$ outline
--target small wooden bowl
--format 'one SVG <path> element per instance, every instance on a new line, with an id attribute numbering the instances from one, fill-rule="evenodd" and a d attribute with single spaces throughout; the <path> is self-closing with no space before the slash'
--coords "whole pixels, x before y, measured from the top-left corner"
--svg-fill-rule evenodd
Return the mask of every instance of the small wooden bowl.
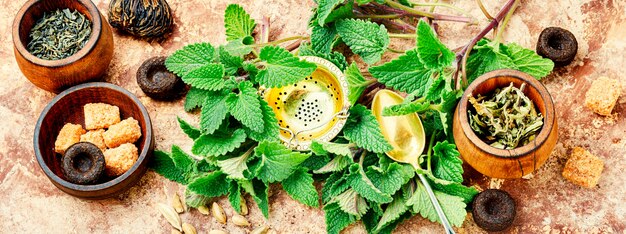
<path id="1" fill-rule="evenodd" d="M 531 76 L 523 72 L 512 70 L 497 70 L 483 75 L 470 84 L 464 93 L 458 105 L 453 118 L 453 133 L 456 144 L 463 159 L 479 172 L 487 176 L 497 178 L 519 178 L 532 172 L 543 165 L 551 153 L 557 141 L 558 136 L 557 129 L 557 120 L 552 99 L 548 91 L 541 83 Z M 544 117 L 544 124 L 534 141 L 526 145 L 510 150 L 498 149 L 487 144 L 474 133 L 469 124 L 468 113 L 469 97 L 479 94 L 486 95 L 492 92 L 497 88 L 508 86 L 511 82 L 518 88 L 524 81 L 527 85 L 524 92 L 534 103 L 536 107 Z"/>
<path id="2" fill-rule="evenodd" d="M 58 93 L 65 89 L 74 85 L 98 79 L 104 75 L 113 56 L 114 45 L 112 31 L 106 20 L 100 13 L 94 3 L 89 0 L 29 0 L 18 12 L 13 23 L 12 34 L 15 56 L 21 71 L 34 85 L 48 91 Z M 86 45 L 74 55 L 60 60 L 45 60 L 37 57 L 28 52 L 26 46 L 29 42 L 29 32 L 36 22 L 46 12 L 65 8 L 78 11 L 86 16 L 92 23 L 92 32 Z"/>
<path id="3" fill-rule="evenodd" d="M 120 193 L 128 189 L 138 182 L 145 172 L 154 148 L 154 140 L 152 132 L 151 120 L 146 109 L 137 97 L 121 87 L 107 83 L 96 82 L 79 85 L 71 88 L 56 96 L 45 108 L 41 114 L 36 125 L 34 135 L 34 149 L 38 163 L 46 175 L 56 187 L 69 194 L 80 198 L 91 199 L 104 199 Z M 139 156 L 137 161 L 126 173 L 114 178 L 103 178 L 98 185 L 81 185 L 68 182 L 63 175 L 61 167 L 61 155 L 54 152 L 54 143 L 61 128 L 67 123 L 71 123 L 84 125 L 84 119 L 83 106 L 89 103 L 105 103 L 118 106 L 122 119 L 132 117 L 138 121 L 142 131 L 142 136 L 135 144 L 139 150 Z"/>

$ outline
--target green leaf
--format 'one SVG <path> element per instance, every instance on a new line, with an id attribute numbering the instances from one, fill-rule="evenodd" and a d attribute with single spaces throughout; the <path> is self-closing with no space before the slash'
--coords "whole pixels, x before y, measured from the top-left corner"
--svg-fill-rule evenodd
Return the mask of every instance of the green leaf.
<path id="1" fill-rule="evenodd" d="M 188 45 L 177 51 L 166 59 L 165 64 L 166 68 L 170 71 L 176 74 L 181 77 L 185 75 L 189 72 L 204 66 L 208 64 L 213 62 L 215 57 L 215 48 L 211 44 L 207 43 L 197 43 Z"/>
<path id="2" fill-rule="evenodd" d="M 415 171 L 411 165 L 405 164 L 394 163 L 389 164 L 386 168 L 382 169 L 374 166 L 369 167 L 366 173 L 367 177 L 371 180 L 373 184 L 377 186 L 383 193 L 392 194 L 399 190 L 405 184 L 411 179 L 415 176 Z"/>
<path id="3" fill-rule="evenodd" d="M 261 113 L 263 117 L 263 131 L 257 132 L 246 127 L 246 131 L 249 138 L 258 142 L 264 141 L 279 141 L 279 132 L 280 130 L 277 119 L 274 112 L 271 108 L 266 101 L 259 97 L 260 104 L 261 108 Z"/>
<path id="4" fill-rule="evenodd" d="M 209 197 L 209 198 L 222 196 L 228 194 L 229 184 L 229 180 L 227 180 L 226 175 L 219 171 L 215 171 L 196 178 L 188 184 L 187 188 L 191 191 L 198 194 Z"/>
<path id="5" fill-rule="evenodd" d="M 223 160 L 217 160 L 217 164 L 220 168 L 222 172 L 226 173 L 230 179 L 246 179 L 243 174 L 244 171 L 248 169 L 247 165 L 246 163 L 252 151 L 248 151 L 240 156 L 227 159 Z"/>
<path id="6" fill-rule="evenodd" d="M 317 19 L 319 26 L 323 27 L 326 23 L 326 19 L 337 6 L 345 0 L 319 0 L 318 2 L 317 13 Z"/>
<path id="7" fill-rule="evenodd" d="M 357 221 L 356 217 L 344 212 L 337 203 L 332 203 L 324 206 L 326 225 L 326 230 L 328 234 L 339 234 L 340 232 L 351 224 Z"/>
<path id="8" fill-rule="evenodd" d="M 421 62 L 415 49 L 413 50 L 409 50 L 403 55 L 389 62 L 382 65 L 369 68 L 369 72 L 382 83 L 399 91 L 410 93 L 415 92 L 415 96 L 423 96 L 432 84 L 433 80 L 432 77 L 433 71 L 425 68 L 423 63 Z"/>
<path id="9" fill-rule="evenodd" d="M 386 28 L 382 25 L 367 21 L 355 19 L 347 19 L 336 22 L 337 33 L 341 36 L 343 41 L 349 46 L 352 51 L 360 56 L 365 63 L 372 64 L 378 62 L 389 45 L 389 37 Z"/>
<path id="10" fill-rule="evenodd" d="M 432 85 L 425 94 L 425 98 L 429 101 L 438 101 L 444 91 L 452 91 L 451 89 L 449 90 L 446 87 L 446 79 L 442 77 L 438 77 L 440 78 L 435 79 Z"/>
<path id="11" fill-rule="evenodd" d="M 349 185 L 347 181 L 347 174 L 342 171 L 338 171 L 330 175 L 326 180 L 322 189 L 322 201 L 325 203 L 329 202 L 333 198 L 340 194 L 349 188 Z"/>
<path id="12" fill-rule="evenodd" d="M 345 73 L 348 83 L 349 90 L 349 94 L 348 98 L 352 106 L 358 101 L 362 94 L 368 86 L 372 83 L 364 78 L 360 71 L 358 67 L 354 62 L 346 69 Z"/>
<path id="13" fill-rule="evenodd" d="M 195 193 L 186 188 L 184 193 L 185 195 L 185 203 L 189 206 L 195 208 L 206 205 L 210 200 L 211 198 Z"/>
<path id="14" fill-rule="evenodd" d="M 478 192 L 475 188 L 471 187 L 467 187 L 459 183 L 452 183 L 447 185 L 443 185 L 436 183 L 430 183 L 432 186 L 434 190 L 438 190 L 438 191 L 446 193 L 450 195 L 455 196 L 462 198 L 464 203 L 468 204 L 473 201 L 473 199 L 478 193 Z"/>
<path id="15" fill-rule="evenodd" d="M 374 185 L 372 181 L 368 178 L 366 174 L 361 167 L 357 164 L 353 164 L 350 168 L 350 173 L 347 179 L 348 182 L 353 189 L 362 196 L 371 201 L 378 203 L 387 203 L 392 202 L 392 197 L 388 194 L 383 192 Z"/>
<path id="16" fill-rule="evenodd" d="M 192 87 L 191 87 L 186 96 L 186 98 L 184 106 L 185 111 L 190 112 L 194 110 L 196 108 L 201 107 L 209 92 L 205 90 L 200 89 Z"/>
<path id="17" fill-rule="evenodd" d="M 186 172 L 192 171 L 192 167 L 194 166 L 195 162 L 195 160 L 181 149 L 181 148 L 175 145 L 173 145 L 171 149 L 171 157 L 173 162 L 176 167 Z"/>
<path id="18" fill-rule="evenodd" d="M 313 183 L 313 179 L 312 175 L 307 172 L 307 169 L 299 168 L 301 169 L 296 170 L 287 178 L 281 182 L 284 190 L 294 199 L 306 205 L 313 207 L 319 207 L 319 195 Z"/>
<path id="19" fill-rule="evenodd" d="M 318 52 L 312 49 L 311 45 L 309 43 L 303 42 L 299 48 L 299 56 L 314 56 L 323 58 L 331 62 L 337 66 L 341 71 L 345 70 L 348 65 L 345 57 L 342 53 L 335 51 L 331 53 L 328 53 Z"/>
<path id="20" fill-rule="evenodd" d="M 255 155 L 260 159 L 252 165 L 250 169 L 256 177 L 267 183 L 279 182 L 284 180 L 291 175 L 298 165 L 307 159 L 311 155 L 290 150 L 285 146 L 278 142 L 271 142 L 263 141 L 255 149 Z"/>
<path id="21" fill-rule="evenodd" d="M 441 96 L 441 102 L 439 108 L 439 114 L 443 129 L 446 135 L 450 136 L 452 132 L 452 118 L 457 102 L 457 92 L 444 92 Z"/>
<path id="22" fill-rule="evenodd" d="M 354 2 L 353 0 L 348 0 L 343 4 L 342 4 L 334 9 L 328 16 L 325 20 L 326 25 L 327 24 L 343 19 L 350 18 L 354 18 L 353 8 Z"/>
<path id="23" fill-rule="evenodd" d="M 500 69 L 508 68 L 513 69 L 517 69 L 517 67 L 511 58 L 506 55 L 507 54 L 502 53 L 504 49 L 501 44 L 497 43 L 495 45 L 486 39 L 481 39 L 474 47 L 466 63 L 466 70 L 468 81 L 470 83 L 478 77 L 488 72 Z"/>
<path id="24" fill-rule="evenodd" d="M 150 163 L 150 168 L 159 174 L 168 179 L 182 184 L 187 184 L 187 177 L 186 175 L 187 171 L 183 169 L 176 167 L 175 163 L 169 154 L 163 151 L 155 150 L 153 159 Z"/>
<path id="25" fill-rule="evenodd" d="M 398 219 L 405 213 L 409 210 L 406 204 L 405 206 L 405 201 L 402 197 L 402 193 L 400 192 L 394 195 L 393 201 L 387 206 L 376 227 L 375 232 L 377 232 L 384 228 Z"/>
<path id="26" fill-rule="evenodd" d="M 426 68 L 439 70 L 440 69 L 451 66 L 455 58 L 455 54 L 450 50 L 438 39 L 433 30 L 424 20 L 420 20 L 418 24 L 417 31 L 417 49 L 418 55 L 420 59 Z"/>
<path id="27" fill-rule="evenodd" d="M 221 132 L 217 132 L 213 134 L 209 135 L 203 135 L 194 141 L 194 145 L 192 147 L 192 153 L 196 155 L 215 156 L 220 156 L 232 151 L 237 148 L 245 141 L 246 137 L 245 131 L 242 129 L 236 129 L 232 134 Z"/>
<path id="28" fill-rule="evenodd" d="M 343 130 L 345 138 L 353 142 L 358 146 L 372 152 L 379 153 L 383 153 L 393 149 L 391 145 L 387 142 L 382 134 L 377 121 L 372 112 L 363 105 L 357 104 L 350 109 L 350 115 Z"/>
<path id="29" fill-rule="evenodd" d="M 366 213 L 369 208 L 365 199 L 352 189 L 349 189 L 339 195 L 332 200 L 331 203 L 335 202 L 340 205 L 341 210 L 351 215 L 356 216 L 357 219 L 360 220 L 362 216 Z"/>
<path id="30" fill-rule="evenodd" d="M 208 135 L 212 134 L 219 128 L 223 121 L 228 115 L 228 109 L 225 102 L 225 95 L 217 92 L 213 92 L 208 94 L 202 106 L 200 118 L 200 126 L 203 134 Z"/>
<path id="31" fill-rule="evenodd" d="M 540 56 L 533 51 L 522 47 L 515 43 L 511 43 L 506 45 L 504 52 L 512 59 L 514 64 L 517 66 L 517 70 L 527 73 L 537 79 L 540 79 L 550 74 L 554 67 L 554 63 L 549 59 L 544 58 Z"/>
<path id="32" fill-rule="evenodd" d="M 240 186 L 247 192 L 251 195 L 257 204 L 257 205 L 265 217 L 269 219 L 269 211 L 268 190 L 269 188 L 267 184 L 255 179 L 251 181 L 239 181 Z"/>
<path id="33" fill-rule="evenodd" d="M 219 53 L 220 63 L 224 65 L 225 70 L 225 74 L 228 76 L 236 75 L 238 70 L 243 67 L 243 61 L 244 61 L 242 57 L 231 55 L 224 47 L 220 47 L 219 49 Z"/>
<path id="34" fill-rule="evenodd" d="M 313 141 L 311 145 L 311 150 L 314 154 L 319 155 L 327 155 L 332 154 L 346 156 L 350 158 L 354 157 L 353 156 L 351 149 L 354 146 L 350 144 L 344 144 L 329 142 L 317 141 Z"/>
<path id="35" fill-rule="evenodd" d="M 227 41 L 231 41 L 251 35 L 256 25 L 255 21 L 251 19 L 250 15 L 240 6 L 236 4 L 231 4 L 226 8 L 224 16 L 224 24 L 226 28 L 226 33 Z"/>
<path id="36" fill-rule="evenodd" d="M 429 102 L 424 102 L 419 100 L 411 102 L 405 103 L 389 106 L 384 108 L 383 111 L 383 116 L 397 116 L 411 114 L 416 113 L 420 113 L 424 111 L 429 110 L 431 103 Z"/>
<path id="37" fill-rule="evenodd" d="M 213 91 L 219 90 L 223 88 L 225 84 L 224 77 L 225 73 L 223 64 L 208 64 L 201 67 L 197 68 L 186 74 L 181 78 L 185 83 L 190 85 L 195 88 L 206 90 Z"/>
<path id="38" fill-rule="evenodd" d="M 313 73 L 318 66 L 313 63 L 301 60 L 282 47 L 274 46 L 268 46 L 261 49 L 260 54 L 260 58 L 265 66 L 266 67 L 257 74 L 257 80 L 260 84 L 268 88 L 275 88 L 296 83 Z"/>
<path id="39" fill-rule="evenodd" d="M 241 187 L 237 182 L 233 180 L 234 181 L 230 181 L 229 185 L 228 194 L 228 199 L 230 203 L 232 208 L 238 213 L 241 213 L 241 205 L 243 197 L 241 195 Z"/>
<path id="40" fill-rule="evenodd" d="M 177 117 L 178 122 L 180 127 L 187 136 L 194 140 L 200 137 L 201 135 L 201 131 L 190 124 L 184 120 L 179 117 Z"/>
<path id="41" fill-rule="evenodd" d="M 337 32 L 334 26 L 333 27 L 329 26 L 323 27 L 316 24 L 312 26 L 311 42 L 311 46 L 314 51 L 321 53 L 331 53 L 332 49 L 333 42 L 334 42 L 337 36 Z"/>
<path id="42" fill-rule="evenodd" d="M 446 194 L 438 191 L 434 191 L 435 196 L 439 202 L 445 215 L 450 223 L 455 226 L 460 227 L 465 219 L 467 213 L 465 209 L 466 205 L 463 201 L 463 198 Z M 439 218 L 430 199 L 424 186 L 419 182 L 416 190 L 406 203 L 406 205 L 412 207 L 412 213 L 419 213 L 421 216 L 430 220 L 440 222 Z"/>
<path id="43" fill-rule="evenodd" d="M 460 155 L 456 148 L 456 145 L 448 143 L 447 139 L 446 141 L 441 142 L 437 142 L 433 149 L 433 154 L 436 161 L 433 172 L 436 177 L 441 179 L 460 183 L 463 182 L 463 170 L 462 165 L 463 163 L 459 156 Z"/>
<path id="44" fill-rule="evenodd" d="M 255 43 L 254 42 L 254 38 L 250 36 L 245 37 L 229 41 L 226 45 L 223 46 L 224 50 L 228 52 L 229 54 L 233 56 L 242 57 L 252 52 L 252 47 L 248 45 Z"/>
<path id="45" fill-rule="evenodd" d="M 344 169 L 353 163 L 353 159 L 350 157 L 339 155 L 338 155 L 325 165 L 319 169 L 312 171 L 317 174 L 322 174 L 330 172 L 340 171 Z"/>
<path id="46" fill-rule="evenodd" d="M 231 115 L 245 126 L 256 132 L 260 132 L 264 131 L 264 125 L 263 116 L 260 103 L 256 89 L 251 82 L 246 81 L 239 83 L 239 95 L 232 93 L 226 98 L 226 104 Z"/>

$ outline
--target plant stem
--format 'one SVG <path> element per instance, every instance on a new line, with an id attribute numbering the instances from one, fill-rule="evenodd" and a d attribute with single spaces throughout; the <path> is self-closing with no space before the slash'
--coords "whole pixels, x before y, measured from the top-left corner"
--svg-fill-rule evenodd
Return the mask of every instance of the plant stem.
<path id="1" fill-rule="evenodd" d="M 403 5 L 399 3 L 389 0 L 385 0 L 385 3 L 389 5 L 389 6 L 384 5 L 376 3 L 370 3 L 380 10 L 403 15 L 404 16 L 422 17 L 426 17 L 435 20 L 448 21 L 457 22 L 472 23 L 472 19 L 467 17 L 461 16 L 456 16 L 444 15 L 435 13 L 431 13 L 417 10 Z"/>
<path id="2" fill-rule="evenodd" d="M 404 34 L 388 33 L 389 37 L 394 38 L 399 38 L 410 39 L 414 39 L 418 36 L 415 34 Z"/>
<path id="3" fill-rule="evenodd" d="M 436 7 L 437 6 L 431 6 L 430 10 L 428 11 L 432 13 L 433 13 Z M 435 0 L 434 3 L 438 3 L 439 1 L 440 0 Z"/>
<path id="4" fill-rule="evenodd" d="M 379 15 L 371 15 L 367 14 L 369 15 L 357 15 L 356 18 L 365 19 L 396 19 L 401 17 L 402 15 L 397 14 Z"/>
<path id="5" fill-rule="evenodd" d="M 495 42 L 500 43 L 505 29 L 512 15 L 515 11 L 519 5 L 519 0 L 516 0 L 515 2 L 508 13 L 506 15 L 504 19 L 502 24 L 498 26 L 498 31 L 494 40 Z"/>
<path id="6" fill-rule="evenodd" d="M 433 148 L 433 144 L 435 140 L 435 136 L 437 135 L 437 131 L 434 131 L 432 135 L 431 136 L 429 143 L 427 155 L 427 171 L 430 173 L 432 173 L 431 168 L 431 160 Z"/>
<path id="7" fill-rule="evenodd" d="M 410 2 L 416 6 L 431 6 L 431 10 L 434 10 L 434 7 L 438 6 L 451 9 L 469 17 L 471 17 L 473 16 L 466 11 L 460 8 L 450 4 L 444 3 L 440 3 L 437 1 L 433 2 L 435 3 L 422 3 Z"/>
<path id="8" fill-rule="evenodd" d="M 406 52 L 404 51 L 393 49 L 388 47 L 387 50 L 390 52 L 401 54 L 403 54 Z"/>
<path id="9" fill-rule="evenodd" d="M 490 20 L 494 20 L 494 18 L 492 17 L 484 6 L 481 0 L 476 0 L 477 5 L 478 5 L 482 12 L 485 16 L 487 18 Z"/>
<path id="10" fill-rule="evenodd" d="M 293 37 L 289 37 L 277 40 L 271 42 L 255 44 L 254 44 L 250 46 L 257 47 L 261 47 L 273 45 L 277 45 L 286 42 L 296 40 L 306 40 L 310 38 L 307 36 L 291 36 Z"/>

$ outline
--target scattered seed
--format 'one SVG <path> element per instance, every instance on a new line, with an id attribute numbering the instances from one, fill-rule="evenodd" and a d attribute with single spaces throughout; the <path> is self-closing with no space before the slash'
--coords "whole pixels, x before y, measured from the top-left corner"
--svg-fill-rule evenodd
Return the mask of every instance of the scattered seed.
<path id="1" fill-rule="evenodd" d="M 239 214 L 246 216 L 244 215 L 248 215 L 249 211 L 246 203 L 246 200 L 242 198 L 241 201 L 241 213 Z"/>
<path id="2" fill-rule="evenodd" d="M 215 219 L 219 222 L 223 224 L 226 224 L 227 219 L 223 209 L 218 203 L 214 202 L 213 203 L 211 209 L 212 214 Z"/>
<path id="3" fill-rule="evenodd" d="M 197 208 L 200 213 L 204 215 L 209 215 L 210 213 L 209 208 L 207 206 L 203 205 L 201 206 L 200 206 Z"/>
<path id="4" fill-rule="evenodd" d="M 212 230 L 207 234 L 229 234 L 228 232 L 221 230 Z"/>
<path id="5" fill-rule="evenodd" d="M 182 225 L 182 229 L 184 233 L 185 234 L 197 234 L 197 232 L 195 228 L 191 224 L 187 223 L 183 223 Z"/>
<path id="6" fill-rule="evenodd" d="M 234 214 L 236 215 L 233 215 L 232 220 L 233 224 L 237 225 L 238 226 L 249 226 L 250 224 L 246 218 L 241 215 L 237 214 Z"/>
<path id="7" fill-rule="evenodd" d="M 179 197 L 178 193 L 174 193 L 172 200 L 171 199 L 171 204 L 175 211 L 180 214 L 184 212 L 184 208 L 181 202 L 180 195 Z"/>
<path id="8" fill-rule="evenodd" d="M 269 227 L 265 225 L 261 226 L 260 226 L 253 230 L 250 234 L 266 234 L 268 231 Z"/>
<path id="9" fill-rule="evenodd" d="M 170 206 L 166 205 L 162 203 L 158 203 L 157 207 L 160 212 L 172 226 L 180 231 L 181 230 L 182 230 L 181 224 L 181 220 L 177 212 Z"/>

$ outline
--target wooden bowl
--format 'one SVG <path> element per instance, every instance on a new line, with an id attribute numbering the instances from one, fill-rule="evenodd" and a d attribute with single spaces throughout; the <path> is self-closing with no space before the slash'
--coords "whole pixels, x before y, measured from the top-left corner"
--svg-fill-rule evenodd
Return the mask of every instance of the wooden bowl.
<path id="1" fill-rule="evenodd" d="M 18 12 L 13 23 L 12 34 L 15 58 L 22 72 L 34 85 L 48 91 L 58 93 L 65 89 L 74 85 L 98 79 L 104 75 L 113 56 L 114 45 L 112 31 L 106 20 L 100 13 L 94 3 L 89 0 L 29 0 Z M 86 16 L 92 23 L 92 32 L 86 45 L 74 55 L 60 60 L 47 60 L 41 59 L 29 53 L 26 47 L 29 41 L 29 32 L 36 22 L 46 12 L 66 8 L 78 11 Z"/>
<path id="2" fill-rule="evenodd" d="M 557 141 L 558 136 L 557 129 L 557 120 L 552 99 L 548 91 L 541 83 L 531 76 L 523 72 L 512 70 L 497 70 L 483 75 L 470 84 L 464 93 L 458 105 L 453 118 L 453 133 L 456 144 L 463 159 L 479 172 L 489 177 L 502 178 L 519 178 L 532 172 L 543 165 L 551 153 Z M 527 85 L 524 92 L 533 102 L 544 117 L 544 125 L 535 139 L 530 143 L 514 149 L 508 150 L 495 148 L 487 144 L 474 133 L 469 124 L 468 113 L 469 97 L 479 94 L 486 95 L 492 92 L 497 88 L 508 86 L 511 82 L 518 88 L 524 81 Z"/>
<path id="3" fill-rule="evenodd" d="M 107 83 L 96 82 L 79 85 L 71 88 L 56 96 L 45 108 L 41 114 L 36 125 L 34 135 L 34 149 L 38 163 L 46 175 L 56 187 L 69 194 L 78 197 L 88 199 L 102 199 L 116 195 L 128 189 L 138 182 L 147 169 L 148 163 L 153 151 L 154 143 L 150 118 L 146 109 L 137 97 L 121 87 Z M 90 103 L 100 103 L 98 102 L 114 105 L 119 107 L 122 120 L 131 117 L 138 121 L 142 131 L 142 136 L 135 144 L 139 150 L 139 156 L 137 161 L 126 173 L 114 178 L 104 178 L 94 185 L 82 185 L 69 182 L 65 179 L 61 170 L 61 155 L 54 152 L 54 144 L 60 130 L 64 124 L 71 123 L 84 125 L 83 105 Z"/>

